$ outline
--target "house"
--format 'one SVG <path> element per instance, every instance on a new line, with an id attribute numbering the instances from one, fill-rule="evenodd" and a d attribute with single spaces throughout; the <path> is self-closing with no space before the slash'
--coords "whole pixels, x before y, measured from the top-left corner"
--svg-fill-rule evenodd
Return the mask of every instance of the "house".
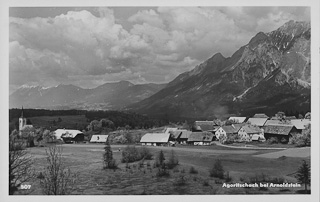
<path id="1" fill-rule="evenodd" d="M 242 126 L 238 132 L 238 141 L 243 142 L 248 142 L 254 140 L 261 140 L 265 139 L 263 135 L 263 132 L 259 127 L 251 125 L 247 124 L 249 125 L 246 125 Z"/>
<path id="2" fill-rule="evenodd" d="M 301 132 L 305 129 L 306 129 L 306 126 L 310 124 L 311 124 L 311 123 L 310 119 L 293 119 L 289 121 L 291 122 L 291 124 L 295 126 L 298 131 Z"/>
<path id="3" fill-rule="evenodd" d="M 246 118 L 247 117 L 231 117 L 227 120 L 231 121 L 232 120 L 236 122 L 237 123 L 241 123 L 245 122 Z"/>
<path id="4" fill-rule="evenodd" d="M 192 132 L 189 137 L 187 141 L 189 143 L 187 144 L 198 145 L 211 145 L 209 144 L 213 141 L 214 135 L 214 134 L 210 132 Z"/>
<path id="5" fill-rule="evenodd" d="M 176 141 L 180 144 L 186 144 L 188 140 L 188 139 L 190 136 L 192 132 L 193 131 L 182 131 L 180 135 Z"/>
<path id="6" fill-rule="evenodd" d="M 247 124 L 248 123 L 255 126 L 262 127 L 264 126 L 268 119 L 269 118 L 250 118 L 247 120 Z"/>
<path id="7" fill-rule="evenodd" d="M 169 143 L 169 140 L 173 139 L 169 137 L 171 137 L 171 134 L 169 133 L 148 133 L 141 137 L 140 143 L 143 145 L 158 146 L 160 146 L 165 145 Z"/>
<path id="8" fill-rule="evenodd" d="M 80 130 L 64 129 L 56 129 L 58 130 L 54 131 L 54 137 L 55 135 L 56 139 L 60 139 L 64 140 L 64 142 L 68 143 L 75 142 L 84 141 L 84 136 L 83 132 L 79 131 Z"/>
<path id="9" fill-rule="evenodd" d="M 105 143 L 107 141 L 108 137 L 108 135 L 92 135 L 91 140 L 90 138 L 90 143 Z"/>
<path id="10" fill-rule="evenodd" d="M 244 124 L 234 124 L 230 125 L 222 126 L 220 128 L 219 127 L 215 133 L 216 139 L 218 139 L 220 142 L 225 140 L 228 137 L 226 136 L 232 135 L 236 135 L 240 129 Z"/>
<path id="11" fill-rule="evenodd" d="M 262 113 L 257 113 L 259 114 L 255 114 L 252 118 L 265 118 L 269 119 L 269 118 L 266 114 Z"/>
<path id="12" fill-rule="evenodd" d="M 290 138 L 293 134 L 298 133 L 298 130 L 292 125 L 279 124 L 277 125 L 266 125 L 263 127 L 264 131 L 264 136 L 267 140 L 273 137 L 277 138 L 278 140 L 282 142 L 283 141 L 288 142 L 289 140 L 289 136 Z"/>

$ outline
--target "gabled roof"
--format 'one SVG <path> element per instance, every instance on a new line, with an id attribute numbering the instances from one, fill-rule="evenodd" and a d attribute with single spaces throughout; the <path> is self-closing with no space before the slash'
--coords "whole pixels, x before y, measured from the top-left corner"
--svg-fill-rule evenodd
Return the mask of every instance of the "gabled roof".
<path id="1" fill-rule="evenodd" d="M 222 129 L 228 134 L 233 134 L 239 132 L 237 131 L 236 130 L 232 125 L 228 125 L 226 126 L 222 126 Z"/>
<path id="2" fill-rule="evenodd" d="M 246 117 L 231 117 L 227 120 L 234 120 L 238 122 L 239 123 L 243 123 L 246 119 Z"/>
<path id="3" fill-rule="evenodd" d="M 289 120 L 296 119 L 298 119 L 294 116 L 285 116 L 285 119 Z"/>
<path id="4" fill-rule="evenodd" d="M 190 142 L 211 142 L 214 136 L 214 134 L 209 132 L 192 132 L 189 137 L 187 141 Z"/>
<path id="5" fill-rule="evenodd" d="M 170 133 L 149 133 L 145 134 L 141 139 L 140 142 L 143 143 L 165 143 L 169 141 Z"/>
<path id="6" fill-rule="evenodd" d="M 294 126 L 286 125 L 266 125 L 268 126 L 264 126 L 264 133 L 274 134 L 281 135 L 289 135 L 290 131 L 292 130 Z"/>
<path id="7" fill-rule="evenodd" d="M 190 131 L 182 131 L 181 136 L 180 134 L 180 138 L 189 138 L 189 136 L 190 136 L 192 132 Z"/>
<path id="8" fill-rule="evenodd" d="M 183 132 L 188 130 L 177 130 L 175 131 L 170 131 L 170 133 L 172 136 L 173 137 L 176 139 L 179 138 L 182 133 Z"/>
<path id="9" fill-rule="evenodd" d="M 108 135 L 92 135 L 91 140 L 90 138 L 90 142 L 101 142 L 102 143 L 107 141 L 108 137 Z"/>
<path id="10" fill-rule="evenodd" d="M 265 126 L 272 125 L 287 126 L 293 126 L 291 122 L 289 121 L 285 123 L 280 121 L 281 120 L 267 120 L 265 124 Z"/>
<path id="11" fill-rule="evenodd" d="M 164 133 L 170 133 L 170 131 L 175 131 L 179 129 L 177 128 L 165 128 Z"/>
<path id="12" fill-rule="evenodd" d="M 261 126 L 265 126 L 264 125 L 268 119 L 269 118 L 249 118 L 247 122 L 248 123 L 249 121 L 251 125 Z"/>
<path id="13" fill-rule="evenodd" d="M 250 125 L 245 125 L 243 126 L 242 127 L 242 128 L 247 134 L 260 133 L 262 132 L 260 128 L 256 126 Z"/>
<path id="14" fill-rule="evenodd" d="M 246 123 L 236 123 L 238 124 L 233 124 L 231 125 L 234 129 L 237 133 L 238 132 L 242 126 L 246 125 Z"/>
<path id="15" fill-rule="evenodd" d="M 266 114 L 262 113 L 257 113 L 259 114 L 256 114 L 252 117 L 255 118 L 269 118 Z"/>
<path id="16" fill-rule="evenodd" d="M 76 135 L 81 134 L 82 134 L 84 133 L 78 130 L 64 129 L 56 129 L 58 130 L 54 131 L 54 135 L 58 138 L 56 139 L 60 139 L 63 134 L 69 134 L 68 137 L 72 137 L 73 139 Z"/>
<path id="17" fill-rule="evenodd" d="M 301 130 L 305 129 L 306 126 L 311 123 L 310 119 L 292 119 L 291 122 L 297 129 Z"/>

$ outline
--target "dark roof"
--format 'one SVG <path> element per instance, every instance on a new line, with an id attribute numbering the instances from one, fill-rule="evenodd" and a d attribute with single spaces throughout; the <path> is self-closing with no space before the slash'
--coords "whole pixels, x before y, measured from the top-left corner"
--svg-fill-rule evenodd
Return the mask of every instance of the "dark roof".
<path id="1" fill-rule="evenodd" d="M 269 118 L 249 118 L 247 122 L 248 123 L 249 121 L 251 125 L 264 126 L 264 125 L 268 119 Z"/>
<path id="2" fill-rule="evenodd" d="M 274 134 L 281 135 L 289 135 L 289 134 L 293 128 L 295 126 L 286 125 L 280 126 L 282 125 L 268 125 L 263 127 L 264 129 L 264 133 Z"/>
<path id="3" fill-rule="evenodd" d="M 214 134 L 209 132 L 192 132 L 189 137 L 188 140 L 188 142 L 211 142 L 214 136 Z"/>
<path id="4" fill-rule="evenodd" d="M 269 118 L 266 114 L 262 113 L 257 113 L 259 114 L 255 114 L 252 118 Z"/>
<path id="5" fill-rule="evenodd" d="M 178 131 L 172 131 L 168 132 L 173 135 L 171 136 L 174 137 L 176 139 L 181 135 L 182 131 L 176 130 Z"/>
<path id="6" fill-rule="evenodd" d="M 260 133 L 262 132 L 260 128 L 256 126 L 249 125 L 246 125 L 242 126 L 242 127 L 247 134 Z"/>
<path id="7" fill-rule="evenodd" d="M 180 138 L 189 138 L 189 137 L 192 132 L 190 131 L 182 131 L 182 134 L 181 132 Z"/>
<path id="8" fill-rule="evenodd" d="M 239 132 L 237 131 L 236 131 L 234 127 L 232 125 L 228 125 L 226 126 L 222 126 L 222 129 L 228 134 L 233 134 Z"/>

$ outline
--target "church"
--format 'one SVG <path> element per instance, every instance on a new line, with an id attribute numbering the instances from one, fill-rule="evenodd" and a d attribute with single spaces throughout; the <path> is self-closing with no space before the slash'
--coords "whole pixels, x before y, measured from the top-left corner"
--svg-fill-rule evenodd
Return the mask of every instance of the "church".
<path id="1" fill-rule="evenodd" d="M 21 115 L 19 119 L 19 135 L 21 135 L 22 131 L 27 128 L 33 128 L 33 125 L 27 125 L 27 119 L 28 118 L 24 117 L 23 108 L 22 106 L 22 110 Z"/>

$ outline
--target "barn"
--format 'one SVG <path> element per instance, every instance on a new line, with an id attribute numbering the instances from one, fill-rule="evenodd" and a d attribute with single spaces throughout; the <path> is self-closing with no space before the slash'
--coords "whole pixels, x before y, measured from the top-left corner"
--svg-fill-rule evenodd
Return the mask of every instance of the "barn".
<path id="1" fill-rule="evenodd" d="M 107 141 L 108 137 L 108 135 L 92 135 L 91 140 L 90 138 L 90 143 L 105 143 Z"/>
<path id="2" fill-rule="evenodd" d="M 54 131 L 54 136 L 55 134 L 56 139 L 62 139 L 65 143 L 69 143 L 78 142 L 84 141 L 84 136 L 83 132 L 79 131 L 80 130 L 64 129 L 56 129 L 58 130 Z"/>
<path id="3" fill-rule="evenodd" d="M 187 144 L 198 145 L 211 145 L 209 144 L 213 141 L 214 135 L 214 134 L 210 132 L 192 132 L 189 137 L 187 141 L 189 143 Z"/>
<path id="4" fill-rule="evenodd" d="M 140 143 L 143 145 L 158 146 L 166 145 L 172 140 L 171 135 L 170 133 L 148 133 L 141 137 Z"/>
<path id="5" fill-rule="evenodd" d="M 284 125 L 286 124 L 280 125 L 281 124 L 277 125 L 267 125 L 263 127 L 264 131 L 264 135 L 267 140 L 273 137 L 277 138 L 278 140 L 282 142 L 283 141 L 288 142 L 289 140 L 289 136 L 290 138 L 293 134 L 298 133 L 298 130 L 292 125 Z"/>

